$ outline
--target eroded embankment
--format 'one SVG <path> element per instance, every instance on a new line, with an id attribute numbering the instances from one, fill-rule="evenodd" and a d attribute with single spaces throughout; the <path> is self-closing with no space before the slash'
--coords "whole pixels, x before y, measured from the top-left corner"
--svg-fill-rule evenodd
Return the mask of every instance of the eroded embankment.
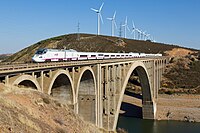
<path id="1" fill-rule="evenodd" d="M 178 94 L 170 95 L 160 94 L 158 100 L 157 107 L 157 116 L 158 120 L 176 120 L 192 122 L 200 122 L 200 95 L 184 94 Z"/>
<path id="2" fill-rule="evenodd" d="M 29 132 L 58 133 L 97 133 L 101 131 L 95 126 L 82 120 L 78 115 L 74 114 L 72 110 L 66 105 L 60 103 L 52 99 L 47 95 L 41 93 L 28 88 L 6 87 L 0 83 L 0 133 L 7 133 L 14 132 L 12 133 L 25 132 Z"/>

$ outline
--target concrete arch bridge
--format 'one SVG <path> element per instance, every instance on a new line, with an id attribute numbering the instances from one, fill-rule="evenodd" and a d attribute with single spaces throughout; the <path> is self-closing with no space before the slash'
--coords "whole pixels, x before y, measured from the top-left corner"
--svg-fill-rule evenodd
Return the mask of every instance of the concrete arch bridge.
<path id="1" fill-rule="evenodd" d="M 67 104 L 73 109 L 75 113 L 79 114 L 87 121 L 89 121 L 95 124 L 100 128 L 104 128 L 110 131 L 114 131 L 117 125 L 120 108 L 123 100 L 123 96 L 128 82 L 133 72 L 136 72 L 139 77 L 142 90 L 142 114 L 144 119 L 156 119 L 156 104 L 161 77 L 163 73 L 165 65 L 168 63 L 168 58 L 164 57 L 160 57 L 156 58 L 148 58 L 126 59 L 100 60 L 87 61 L 65 62 L 48 63 L 34 64 L 14 64 L 2 65 L 0 68 L 0 81 L 6 84 L 13 85 L 21 85 L 35 89 L 43 93 L 49 94 L 54 98 L 65 104 Z"/>

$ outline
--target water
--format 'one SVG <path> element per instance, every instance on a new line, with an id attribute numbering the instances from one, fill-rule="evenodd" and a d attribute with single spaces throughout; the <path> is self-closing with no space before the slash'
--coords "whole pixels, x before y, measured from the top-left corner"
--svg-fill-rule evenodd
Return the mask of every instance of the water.
<path id="1" fill-rule="evenodd" d="M 121 116 L 119 117 L 118 126 L 116 126 L 124 129 L 129 133 L 200 133 L 200 123 L 191 123 L 187 122 L 173 121 L 161 121 L 145 120 L 131 117 L 127 117 Z"/>

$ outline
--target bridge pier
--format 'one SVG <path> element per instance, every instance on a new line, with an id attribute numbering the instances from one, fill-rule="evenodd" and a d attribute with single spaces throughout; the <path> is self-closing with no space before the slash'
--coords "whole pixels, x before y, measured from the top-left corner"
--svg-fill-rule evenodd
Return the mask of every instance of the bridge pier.
<path id="1" fill-rule="evenodd" d="M 157 103 L 153 101 L 143 101 L 142 105 L 142 109 L 143 119 L 155 119 L 156 118 L 156 114 L 157 106 L 156 105 Z"/>

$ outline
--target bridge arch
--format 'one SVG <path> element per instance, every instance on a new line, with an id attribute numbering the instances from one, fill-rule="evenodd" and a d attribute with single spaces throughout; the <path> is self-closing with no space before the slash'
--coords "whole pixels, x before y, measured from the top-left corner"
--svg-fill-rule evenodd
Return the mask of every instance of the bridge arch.
<path id="1" fill-rule="evenodd" d="M 48 94 L 53 96 L 54 98 L 58 100 L 62 103 L 66 104 L 71 105 L 72 108 L 74 108 L 73 106 L 75 102 L 75 93 L 73 83 L 70 75 L 68 71 L 66 70 L 59 70 L 55 72 L 54 73 L 51 80 L 50 84 L 48 88 Z"/>
<path id="2" fill-rule="evenodd" d="M 96 79 L 93 71 L 91 67 L 84 67 L 81 72 L 77 83 L 77 91 L 76 95 L 77 99 L 78 107 L 77 106 L 78 114 L 79 114 L 85 119 L 83 120 L 89 121 L 95 124 L 96 124 L 97 119 L 96 118 L 97 105 L 96 86 Z"/>
<path id="3" fill-rule="evenodd" d="M 41 88 L 38 82 L 34 77 L 30 75 L 24 74 L 25 75 L 22 75 L 18 76 L 13 78 L 15 78 L 12 83 L 12 85 L 23 85 L 27 87 L 30 87 L 36 89 L 41 92 L 42 92 Z"/>
<path id="4" fill-rule="evenodd" d="M 128 71 L 123 84 L 122 89 L 117 106 L 117 109 L 114 122 L 113 129 L 113 130 L 116 129 L 117 124 L 119 115 L 120 108 L 123 100 L 123 96 L 125 92 L 126 87 L 128 83 L 128 81 L 134 70 L 135 71 L 136 71 L 139 77 L 141 85 L 143 98 L 142 99 L 142 106 L 144 106 L 145 106 L 146 101 L 147 102 L 151 102 L 150 103 L 154 104 L 153 97 L 152 93 L 150 80 L 148 72 L 144 64 L 145 63 L 143 63 L 139 61 L 135 62 L 134 62 Z M 148 106 L 151 107 L 151 111 L 152 110 L 156 111 L 155 110 L 154 106 Z M 144 113 L 145 109 L 147 108 L 143 107 L 142 108 L 143 112 Z M 154 118 L 155 112 L 153 112 L 154 114 L 151 114 L 153 116 L 150 116 Z M 144 117 L 145 113 L 144 115 L 143 113 L 143 118 Z"/>

